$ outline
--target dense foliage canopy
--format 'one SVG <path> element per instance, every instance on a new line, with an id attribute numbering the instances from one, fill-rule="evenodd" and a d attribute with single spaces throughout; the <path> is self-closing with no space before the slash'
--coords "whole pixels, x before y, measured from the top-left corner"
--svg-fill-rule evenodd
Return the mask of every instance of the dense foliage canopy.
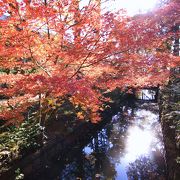
<path id="1" fill-rule="evenodd" d="M 137 15 L 133 17 L 128 17 L 124 10 L 120 10 L 116 13 L 108 12 L 102 13 L 100 7 L 100 1 L 96 0 L 89 1 L 89 5 L 79 9 L 79 0 L 59 0 L 55 1 L 29 0 L 18 1 L 14 0 L 0 0 L 0 55 L 1 77 L 1 87 L 0 92 L 4 96 L 9 98 L 1 102 L 1 113 L 0 118 L 8 121 L 6 122 L 16 124 L 24 119 L 24 114 L 30 106 L 38 103 L 40 108 L 36 116 L 40 119 L 44 117 L 54 108 L 61 106 L 66 97 L 73 105 L 81 107 L 81 111 L 76 113 L 79 119 L 83 119 L 87 117 L 93 122 L 97 122 L 99 118 L 98 112 L 101 106 L 102 99 L 99 89 L 111 90 L 118 86 L 123 89 L 132 87 L 155 86 L 166 82 L 171 67 L 179 64 L 179 57 L 173 55 L 172 52 L 173 41 L 178 37 L 179 32 L 175 30 L 179 22 L 178 18 L 180 5 L 177 1 L 172 1 L 153 11 L 146 14 Z"/>

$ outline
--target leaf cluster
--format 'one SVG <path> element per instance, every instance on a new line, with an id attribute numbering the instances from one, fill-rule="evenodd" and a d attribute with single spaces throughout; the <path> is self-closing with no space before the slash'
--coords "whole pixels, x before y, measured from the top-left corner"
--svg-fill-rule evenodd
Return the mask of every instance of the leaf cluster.
<path id="1" fill-rule="evenodd" d="M 23 155 L 26 151 L 26 153 L 36 148 L 40 147 L 41 142 L 40 141 L 38 142 L 40 136 L 42 132 L 41 128 L 40 128 L 39 124 L 32 122 L 25 121 L 18 127 L 10 127 L 9 130 L 4 132 L 0 134 L 0 159 L 2 163 L 2 164 L 11 162 L 14 159 L 16 159 Z"/>

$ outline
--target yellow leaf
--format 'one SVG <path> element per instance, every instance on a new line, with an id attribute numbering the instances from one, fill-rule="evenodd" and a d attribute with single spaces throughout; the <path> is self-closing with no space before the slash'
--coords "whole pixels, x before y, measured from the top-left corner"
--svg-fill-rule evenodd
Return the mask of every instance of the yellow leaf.
<path id="1" fill-rule="evenodd" d="M 82 112 L 78 112 L 77 115 L 78 118 L 82 120 L 83 119 L 84 119 L 83 113 Z"/>

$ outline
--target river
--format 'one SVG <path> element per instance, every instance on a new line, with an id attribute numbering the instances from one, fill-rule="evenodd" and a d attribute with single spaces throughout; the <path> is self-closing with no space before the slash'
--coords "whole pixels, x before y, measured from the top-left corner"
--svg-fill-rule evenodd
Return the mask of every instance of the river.
<path id="1" fill-rule="evenodd" d="M 92 180 L 96 179 L 109 180 L 161 180 L 165 179 L 166 175 L 164 155 L 164 148 L 161 127 L 159 119 L 158 107 L 156 103 L 136 103 L 135 107 L 122 106 L 111 118 L 109 122 L 100 130 L 90 138 L 89 142 L 84 147 L 80 144 L 73 148 L 74 154 L 66 158 L 66 160 L 59 167 L 59 175 L 54 179 L 61 180 Z"/>

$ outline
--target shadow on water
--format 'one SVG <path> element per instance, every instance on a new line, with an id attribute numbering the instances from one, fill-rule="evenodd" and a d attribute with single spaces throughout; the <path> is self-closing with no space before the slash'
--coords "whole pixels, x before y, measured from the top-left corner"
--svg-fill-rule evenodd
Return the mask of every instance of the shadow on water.
<path id="1" fill-rule="evenodd" d="M 165 179 L 164 147 L 162 141 L 161 127 L 159 121 L 157 105 L 154 103 L 150 103 L 146 104 L 138 104 L 136 108 L 125 106 L 121 107 L 121 112 L 116 113 L 111 119 L 110 123 L 107 124 L 91 138 L 88 140 L 88 144 L 84 146 L 80 144 L 74 148 L 73 153 L 68 157 L 65 160 L 59 167 L 59 175 L 54 179 L 65 180 L 70 180 L 81 179 L 88 180 L 99 179 L 136 180 L 149 180 L 147 179 L 161 180 Z"/>

